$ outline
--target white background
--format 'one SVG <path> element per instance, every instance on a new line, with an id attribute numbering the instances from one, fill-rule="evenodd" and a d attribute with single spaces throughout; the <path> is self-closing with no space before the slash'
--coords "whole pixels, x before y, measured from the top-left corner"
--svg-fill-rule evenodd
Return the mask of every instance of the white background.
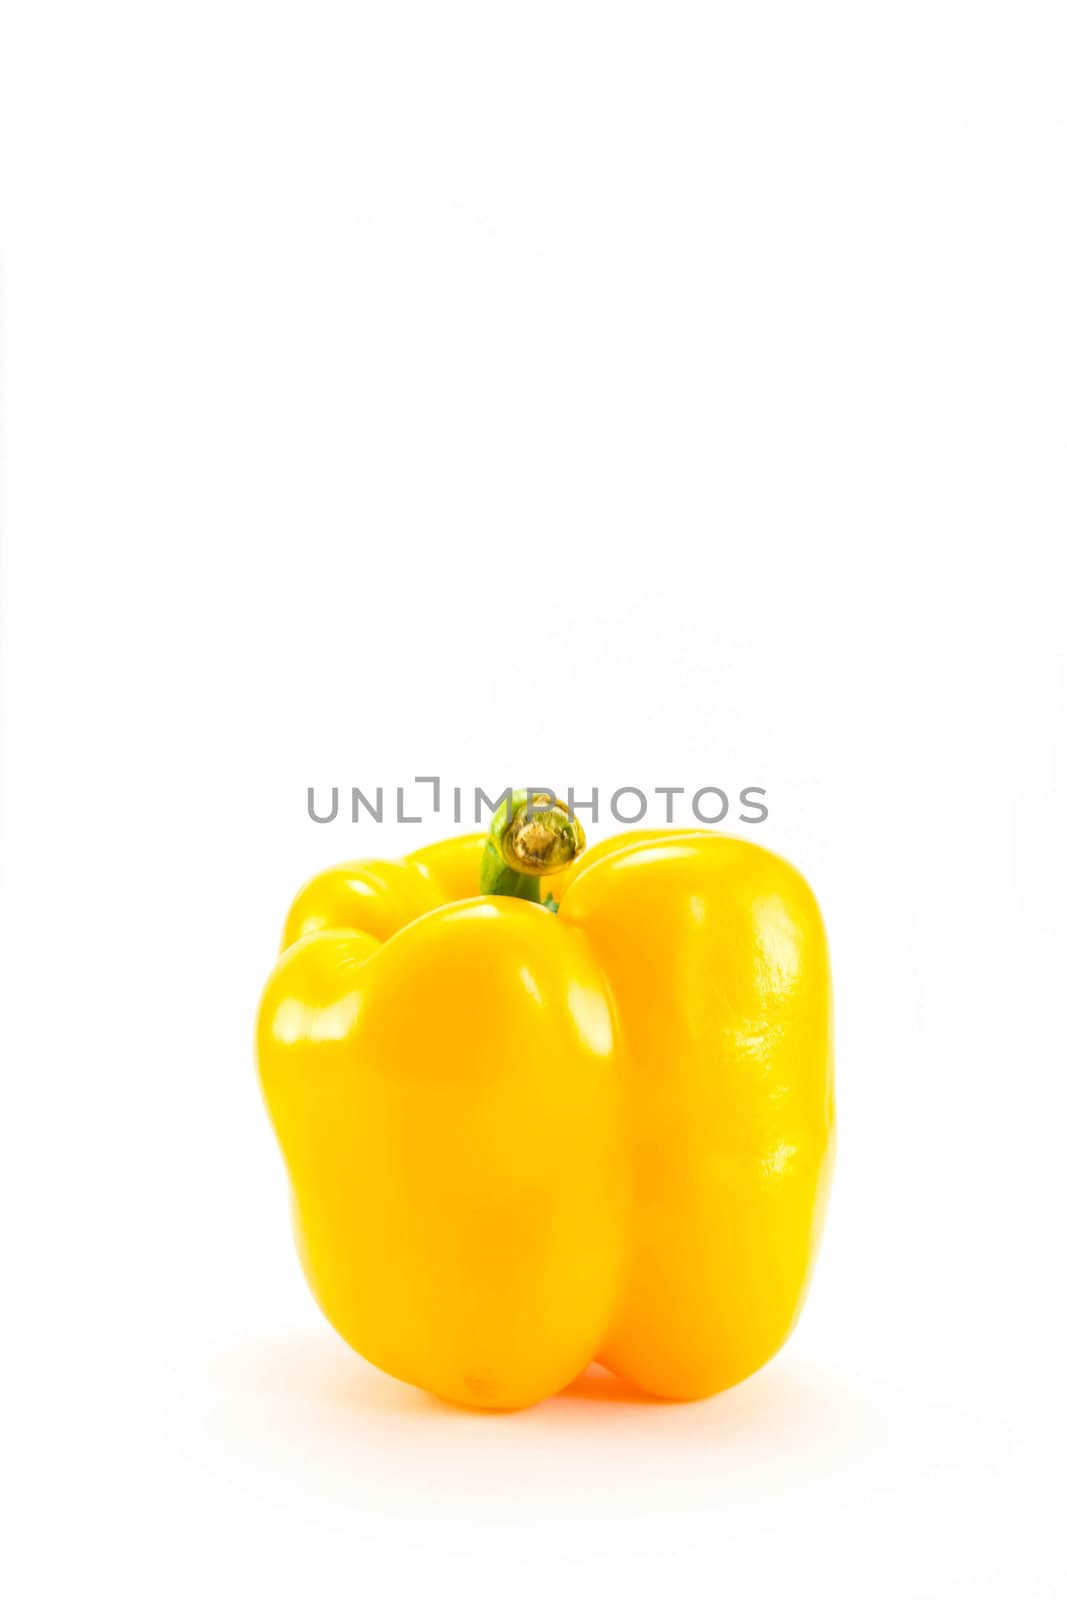
<path id="1" fill-rule="evenodd" d="M 1062 1515 L 1067 726 L 1063 552 L 1067 506 L 1067 22 L 1061 4 L 800 5 L 67 3 L 2 5 L 3 510 L 4 1445 L 12 1595 L 599 1594 L 1041 1597 L 1067 1594 Z M 285 1181 L 254 1083 L 251 1022 L 288 900 L 304 876 L 335 858 L 402 851 L 442 829 L 311 824 L 305 786 L 396 784 L 421 772 L 456 783 L 764 785 L 772 814 L 756 836 L 796 859 L 823 900 L 836 963 L 841 1152 L 825 1248 L 801 1329 L 770 1369 L 721 1399 L 689 1408 L 622 1403 L 596 1379 L 526 1415 L 487 1417 L 450 1410 L 366 1368 L 319 1320 L 289 1244 Z"/>

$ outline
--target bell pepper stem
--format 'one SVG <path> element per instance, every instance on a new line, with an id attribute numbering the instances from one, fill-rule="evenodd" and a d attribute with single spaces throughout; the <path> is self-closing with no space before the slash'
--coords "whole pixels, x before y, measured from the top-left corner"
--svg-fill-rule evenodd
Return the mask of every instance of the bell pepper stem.
<path id="1" fill-rule="evenodd" d="M 546 791 L 516 790 L 510 792 L 492 818 L 481 863 L 480 888 L 483 895 L 503 895 L 541 903 L 540 877 L 556 874 L 578 857 L 586 843 L 582 825 L 556 796 Z M 556 910 L 556 903 L 549 897 L 548 909 Z"/>

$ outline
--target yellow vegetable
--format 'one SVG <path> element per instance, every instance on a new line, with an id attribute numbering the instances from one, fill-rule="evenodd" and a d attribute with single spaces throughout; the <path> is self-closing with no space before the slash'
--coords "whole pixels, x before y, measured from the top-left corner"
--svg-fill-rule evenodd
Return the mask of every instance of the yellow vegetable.
<path id="1" fill-rule="evenodd" d="M 807 883 L 787 862 L 750 842 L 710 833 L 631 833 L 600 843 L 578 860 L 582 830 L 559 808 L 531 816 L 517 794 L 514 820 L 498 813 L 490 836 L 441 842 L 397 862 L 354 863 L 319 875 L 296 898 L 257 1022 L 261 1082 L 292 1181 L 296 1236 L 307 1279 L 326 1316 L 356 1350 L 388 1373 L 463 1405 L 516 1409 L 562 1389 L 594 1358 L 650 1394 L 684 1400 L 708 1396 L 746 1377 L 773 1356 L 795 1324 L 808 1283 L 828 1197 L 834 1149 L 830 975 L 822 918 Z M 555 912 L 537 901 L 542 881 Z"/>

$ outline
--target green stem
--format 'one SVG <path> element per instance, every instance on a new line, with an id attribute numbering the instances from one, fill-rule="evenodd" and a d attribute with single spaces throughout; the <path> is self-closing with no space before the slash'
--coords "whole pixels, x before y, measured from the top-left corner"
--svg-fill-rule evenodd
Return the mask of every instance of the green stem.
<path id="1" fill-rule="evenodd" d="M 492 819 L 481 863 L 480 888 L 484 895 L 504 895 L 541 903 L 540 878 L 560 871 L 578 856 L 585 847 L 584 831 L 580 823 L 554 795 L 541 791 L 515 790 L 505 800 Z"/>

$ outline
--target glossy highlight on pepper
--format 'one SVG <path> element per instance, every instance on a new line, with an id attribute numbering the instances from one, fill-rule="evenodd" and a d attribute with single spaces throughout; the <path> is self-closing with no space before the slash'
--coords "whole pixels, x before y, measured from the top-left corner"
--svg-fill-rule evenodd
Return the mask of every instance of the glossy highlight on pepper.
<path id="1" fill-rule="evenodd" d="M 835 1141 L 829 960 L 822 920 L 812 891 L 792 866 L 757 844 L 709 832 L 633 831 L 590 847 L 559 818 L 529 840 L 537 869 L 525 868 L 499 815 L 489 833 L 432 844 L 400 861 L 349 863 L 318 875 L 296 897 L 260 1008 L 257 1035 L 260 1080 L 291 1179 L 296 1240 L 309 1285 L 327 1317 L 354 1349 L 390 1374 L 459 1404 L 503 1410 L 527 1406 L 564 1388 L 594 1359 L 650 1394 L 676 1400 L 707 1397 L 757 1371 L 789 1337 L 807 1290 L 829 1193 Z"/>

